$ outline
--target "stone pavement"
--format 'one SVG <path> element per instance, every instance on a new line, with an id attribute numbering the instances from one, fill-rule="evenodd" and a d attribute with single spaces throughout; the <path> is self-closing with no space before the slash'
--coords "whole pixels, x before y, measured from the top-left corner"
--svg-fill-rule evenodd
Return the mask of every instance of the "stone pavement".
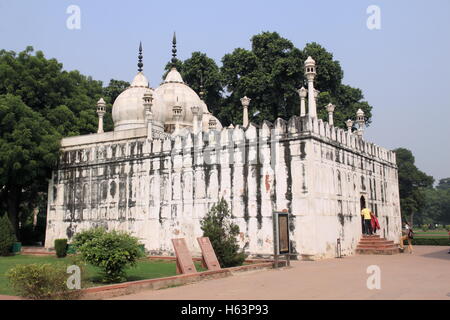
<path id="1" fill-rule="evenodd" d="M 125 296 L 118 297 L 114 299 L 143 299 L 147 300 L 170 299 L 176 300 L 191 299 L 195 300 L 210 299 L 228 299 L 232 300 L 245 299 L 388 299 L 445 299 L 450 300 L 450 256 L 448 247 L 426 246 L 415 246 L 413 254 L 406 253 L 388 256 L 376 255 L 362 255 L 311 262 L 301 261 L 294 261 L 291 268 L 250 272 L 235 275 L 231 277 L 200 282 L 178 287 L 159 290 L 149 290 Z M 372 265 L 380 266 L 381 273 L 381 290 L 369 290 L 366 285 L 368 277 L 367 268 Z"/>

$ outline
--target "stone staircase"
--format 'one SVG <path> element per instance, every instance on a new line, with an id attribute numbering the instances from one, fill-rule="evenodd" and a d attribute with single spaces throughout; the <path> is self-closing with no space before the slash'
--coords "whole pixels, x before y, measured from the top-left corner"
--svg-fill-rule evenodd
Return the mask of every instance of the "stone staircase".
<path id="1" fill-rule="evenodd" d="M 356 254 L 372 254 L 389 255 L 396 254 L 400 252 L 398 245 L 392 241 L 382 238 L 378 235 L 371 235 L 369 236 L 363 236 L 360 241 L 356 249 Z"/>
<path id="2" fill-rule="evenodd" d="M 23 246 L 21 252 L 21 254 L 30 255 L 55 255 L 55 253 L 52 249 L 51 251 L 47 249 L 42 246 Z"/>

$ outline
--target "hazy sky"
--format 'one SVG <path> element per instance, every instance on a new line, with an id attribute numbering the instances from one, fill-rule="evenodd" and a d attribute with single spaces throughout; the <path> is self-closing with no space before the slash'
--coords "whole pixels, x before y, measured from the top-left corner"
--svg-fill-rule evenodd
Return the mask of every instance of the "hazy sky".
<path id="1" fill-rule="evenodd" d="M 170 58 L 172 33 L 177 32 L 179 59 L 187 59 L 193 51 L 203 51 L 219 64 L 223 55 L 238 47 L 249 48 L 251 36 L 264 31 L 276 31 L 302 49 L 307 42 L 317 42 L 333 53 L 344 70 L 344 83 L 361 88 L 366 98 L 373 107 L 373 124 L 366 130 L 366 139 L 386 148 L 405 147 L 413 151 L 418 167 L 437 179 L 450 176 L 450 34 L 450 0 L 410 1 L 391 0 L 293 1 L 234 0 L 220 1 L 206 0 L 172 1 L 106 1 L 70 0 L 36 1 L 0 0 L 0 49 L 21 51 L 28 45 L 44 52 L 47 58 L 56 57 L 68 71 L 75 69 L 107 84 L 110 78 L 131 81 L 137 69 L 137 50 L 140 39 L 144 48 L 144 72 L 154 88 L 160 83 L 165 64 Z M 366 24 L 369 15 L 366 11 L 370 5 L 378 5 L 381 15 L 381 30 L 369 30 Z M 71 14 L 65 13 L 70 5 L 78 5 L 81 11 L 81 29 L 69 29 L 65 23 Z"/>

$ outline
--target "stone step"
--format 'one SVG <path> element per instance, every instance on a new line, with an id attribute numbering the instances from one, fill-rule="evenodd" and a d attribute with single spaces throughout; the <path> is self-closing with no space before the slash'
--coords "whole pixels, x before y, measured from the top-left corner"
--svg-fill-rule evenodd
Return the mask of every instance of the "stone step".
<path id="1" fill-rule="evenodd" d="M 380 235 L 364 235 L 363 234 L 362 239 L 369 239 L 380 238 Z"/>
<path id="2" fill-rule="evenodd" d="M 399 253 L 399 248 L 392 240 L 388 240 L 384 238 L 382 238 L 378 235 L 374 235 L 370 236 L 363 236 L 358 244 L 356 248 L 356 254 L 375 254 L 390 255 L 394 254 Z"/>
<path id="3" fill-rule="evenodd" d="M 372 254 L 389 255 L 398 254 L 400 251 L 398 247 L 394 248 L 376 249 L 371 248 L 369 249 L 356 249 L 356 253 L 359 254 Z"/>
<path id="4" fill-rule="evenodd" d="M 362 240 L 358 243 L 360 244 L 369 245 L 377 245 L 375 244 L 382 245 L 393 245 L 394 243 L 393 241 L 387 240 L 381 240 L 377 241 L 371 240 Z"/>
<path id="5" fill-rule="evenodd" d="M 30 246 L 24 246 L 23 248 L 22 246 L 21 252 L 22 254 L 37 255 L 53 255 L 56 253 L 52 250 L 49 250 L 44 247 Z"/>
<path id="6" fill-rule="evenodd" d="M 398 248 L 398 246 L 394 245 L 357 245 L 356 249 L 381 249 Z"/>

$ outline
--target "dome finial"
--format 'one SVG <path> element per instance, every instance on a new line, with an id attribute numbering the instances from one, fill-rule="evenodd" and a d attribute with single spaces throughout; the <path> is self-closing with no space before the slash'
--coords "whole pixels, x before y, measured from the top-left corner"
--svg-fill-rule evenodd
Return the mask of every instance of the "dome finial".
<path id="1" fill-rule="evenodd" d="M 142 44 L 140 41 L 139 49 L 138 62 L 137 67 L 138 65 L 138 72 L 142 72 L 143 68 L 142 70 L 143 65 L 142 60 L 143 57 L 142 52 Z"/>
<path id="2" fill-rule="evenodd" d="M 171 63 L 172 61 L 172 67 L 175 68 L 176 62 L 177 60 L 176 55 L 177 51 L 176 46 L 176 35 L 175 31 L 173 35 L 172 46 L 172 58 Z"/>
<path id="3" fill-rule="evenodd" d="M 199 90 L 200 88 L 199 95 L 200 99 L 203 100 L 204 100 L 205 93 L 203 89 L 204 89 L 203 82 L 203 74 L 204 73 L 200 72 L 200 83 Z"/>

